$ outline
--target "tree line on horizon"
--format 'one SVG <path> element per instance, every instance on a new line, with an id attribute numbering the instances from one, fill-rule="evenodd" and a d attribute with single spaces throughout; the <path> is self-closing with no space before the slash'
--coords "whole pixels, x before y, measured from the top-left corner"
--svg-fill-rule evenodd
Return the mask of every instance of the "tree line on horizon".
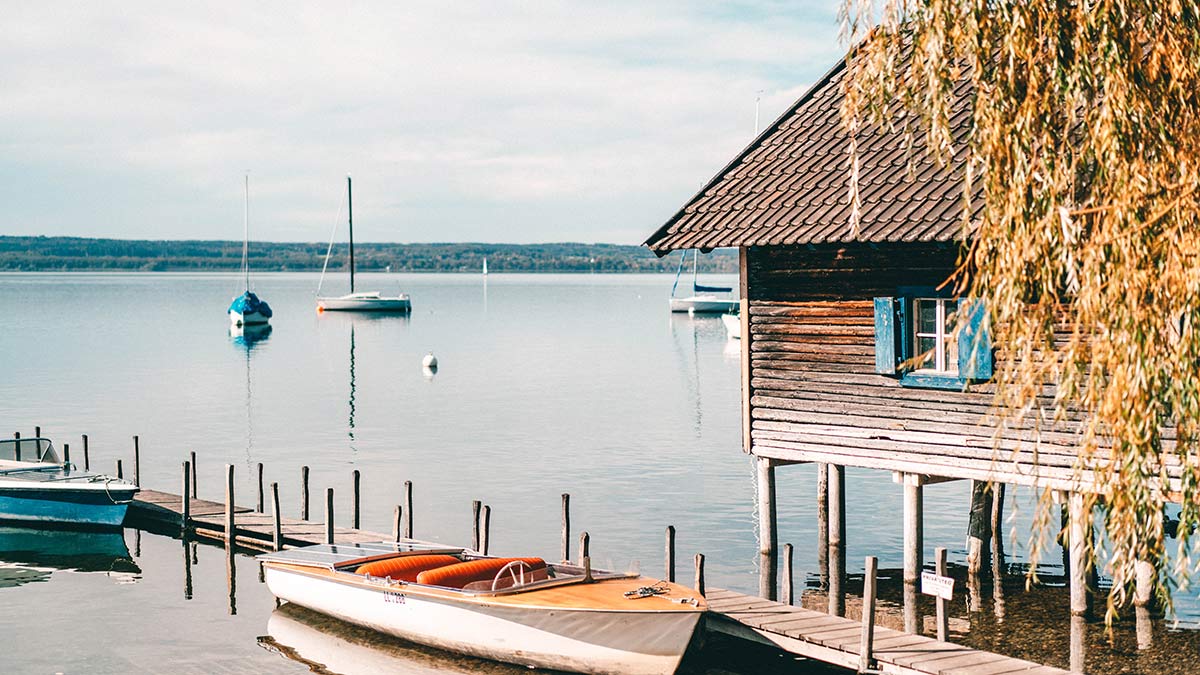
<path id="1" fill-rule="evenodd" d="M 480 272 L 485 258 L 490 272 L 580 272 L 637 273 L 674 272 L 680 263 L 677 255 L 660 258 L 642 246 L 609 244 L 557 243 L 529 244 L 447 243 L 391 243 L 355 242 L 355 269 L 359 271 L 432 272 Z M 242 241 L 168 240 L 134 240 L 33 236 L 0 236 L 0 271 L 235 271 L 241 268 Z M 328 244 L 255 242 L 250 249 L 250 264 L 256 272 L 289 272 L 321 270 Z M 735 250 L 720 250 L 700 256 L 699 270 L 709 273 L 737 273 L 738 258 Z M 349 264 L 346 244 L 337 244 L 329 261 L 329 270 L 346 270 Z"/>

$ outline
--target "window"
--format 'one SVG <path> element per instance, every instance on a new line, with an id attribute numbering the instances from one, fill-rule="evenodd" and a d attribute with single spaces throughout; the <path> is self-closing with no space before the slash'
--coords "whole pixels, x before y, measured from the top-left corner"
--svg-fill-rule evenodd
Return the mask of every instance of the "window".
<path id="1" fill-rule="evenodd" d="M 989 380 L 992 375 L 992 353 L 986 308 L 979 302 L 940 296 L 932 289 L 907 289 L 907 293 L 898 297 L 874 298 L 876 372 L 897 377 L 903 386 L 954 389 L 962 390 L 969 382 Z"/>

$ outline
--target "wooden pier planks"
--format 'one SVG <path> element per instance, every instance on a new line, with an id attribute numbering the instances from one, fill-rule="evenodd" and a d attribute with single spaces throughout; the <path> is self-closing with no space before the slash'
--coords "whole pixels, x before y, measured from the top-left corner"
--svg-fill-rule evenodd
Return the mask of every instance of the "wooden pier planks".
<path id="1" fill-rule="evenodd" d="M 781 648 L 798 655 L 851 669 L 858 668 L 862 626 L 860 622 L 714 587 L 706 597 L 709 607 L 709 629 Z M 876 627 L 874 634 L 874 656 L 877 672 L 898 675 L 1069 675 L 1065 670 L 890 629 Z"/>

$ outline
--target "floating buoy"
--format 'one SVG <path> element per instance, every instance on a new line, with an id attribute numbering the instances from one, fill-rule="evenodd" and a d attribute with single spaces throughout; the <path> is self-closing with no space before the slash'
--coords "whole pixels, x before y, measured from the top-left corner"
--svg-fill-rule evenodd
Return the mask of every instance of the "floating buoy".
<path id="1" fill-rule="evenodd" d="M 423 358 L 422 362 L 422 366 L 426 368 L 432 369 L 436 369 L 438 366 L 438 361 L 431 351 Z"/>

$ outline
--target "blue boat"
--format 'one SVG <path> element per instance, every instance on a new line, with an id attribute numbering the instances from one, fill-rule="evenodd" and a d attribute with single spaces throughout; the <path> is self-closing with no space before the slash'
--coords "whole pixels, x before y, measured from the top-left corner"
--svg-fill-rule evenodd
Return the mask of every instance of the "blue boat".
<path id="1" fill-rule="evenodd" d="M 248 247 L 249 226 L 248 215 L 248 200 L 249 190 L 247 173 L 245 180 L 246 199 L 245 204 L 245 232 L 242 256 L 242 268 L 245 284 L 245 290 L 243 294 L 234 298 L 228 310 L 229 315 L 232 325 L 236 327 L 260 325 L 267 324 L 272 315 L 272 311 L 268 304 L 250 290 Z"/>
<path id="2" fill-rule="evenodd" d="M 124 520 L 128 506 L 139 489 L 131 483 L 111 476 L 78 470 L 71 463 L 62 461 L 47 438 L 0 440 L 0 521 L 33 524 L 69 524 L 105 527 L 120 527 Z"/>

